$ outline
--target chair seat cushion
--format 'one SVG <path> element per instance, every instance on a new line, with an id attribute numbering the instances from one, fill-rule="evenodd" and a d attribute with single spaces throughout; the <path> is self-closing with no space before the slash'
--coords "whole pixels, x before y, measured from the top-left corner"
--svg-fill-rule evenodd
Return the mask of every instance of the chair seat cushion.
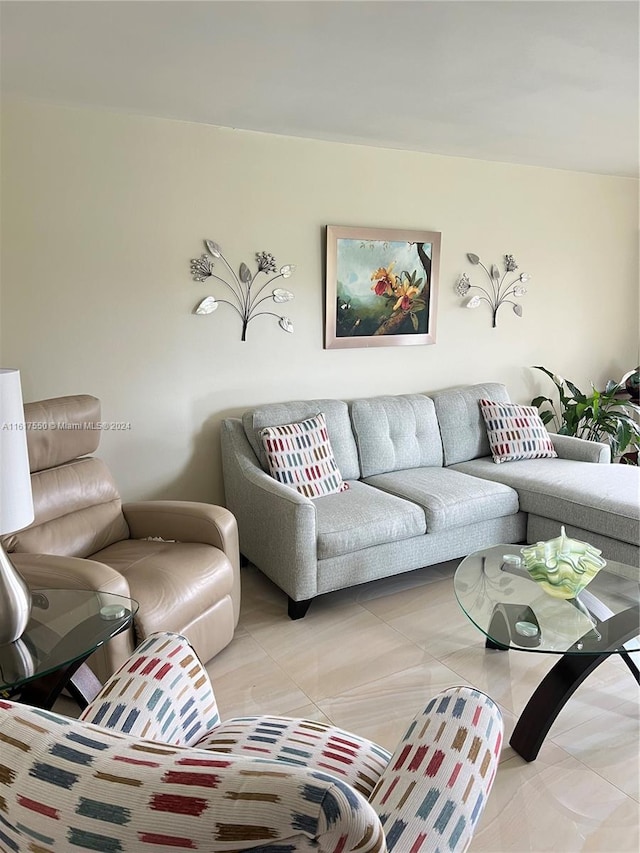
<path id="1" fill-rule="evenodd" d="M 440 467 L 424 467 L 377 475 L 366 479 L 366 483 L 410 501 L 420 506 L 425 515 L 427 532 L 432 533 L 498 518 L 517 513 L 519 509 L 517 493 L 511 488 L 502 484 L 478 478 Z"/>
<path id="2" fill-rule="evenodd" d="M 337 494 L 324 496 L 314 501 L 317 515 L 317 553 L 320 560 L 355 552 L 376 545 L 410 538 L 424 534 L 426 530 L 424 514 L 419 506 L 358 481 L 349 481 L 350 490 Z"/>
<path id="3" fill-rule="evenodd" d="M 129 584 L 131 595 L 140 605 L 135 620 L 136 631 L 140 640 L 156 631 L 184 631 L 184 626 L 192 622 L 227 596 L 231 596 L 233 585 L 233 567 L 224 552 L 208 544 L 129 539 L 118 542 L 92 555 L 93 559 L 110 566 L 125 576 Z"/>
<path id="4" fill-rule="evenodd" d="M 275 760 L 316 769 L 337 776 L 368 798 L 389 761 L 390 753 L 371 741 L 330 725 L 310 720 L 262 715 L 228 719 L 196 743 L 198 748 L 262 759 Z"/>

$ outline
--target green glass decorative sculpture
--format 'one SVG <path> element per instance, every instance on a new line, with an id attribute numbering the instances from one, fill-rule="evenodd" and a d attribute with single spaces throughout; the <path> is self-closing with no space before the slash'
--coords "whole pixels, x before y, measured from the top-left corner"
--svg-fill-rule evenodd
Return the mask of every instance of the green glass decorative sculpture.
<path id="1" fill-rule="evenodd" d="M 607 563 L 601 556 L 601 551 L 587 543 L 568 538 L 562 525 L 560 536 L 554 539 L 524 547 L 521 550 L 524 565 L 533 580 L 539 583 L 544 591 L 554 597 L 564 599 L 574 599 Z"/>

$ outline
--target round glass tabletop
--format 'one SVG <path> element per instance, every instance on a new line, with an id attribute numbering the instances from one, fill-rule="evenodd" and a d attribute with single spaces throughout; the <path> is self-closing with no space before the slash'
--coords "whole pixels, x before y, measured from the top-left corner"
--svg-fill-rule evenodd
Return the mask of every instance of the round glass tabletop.
<path id="1" fill-rule="evenodd" d="M 41 589 L 32 591 L 32 607 L 30 620 L 22 636 L 13 643 L 0 645 L 0 692 L 3 688 L 12 689 L 59 669 L 90 654 L 129 625 L 138 608 L 138 603 L 132 599 L 110 593 L 78 589 Z"/>
<path id="2" fill-rule="evenodd" d="M 496 647 L 556 654 L 610 654 L 640 650 L 640 629 L 638 611 L 640 585 L 638 569 L 610 560 L 576 599 L 564 600 L 549 595 L 530 577 L 525 568 L 509 562 L 509 557 L 520 556 L 520 545 L 499 545 L 475 553 L 462 560 L 454 575 L 454 588 L 457 599 L 465 614 Z"/>

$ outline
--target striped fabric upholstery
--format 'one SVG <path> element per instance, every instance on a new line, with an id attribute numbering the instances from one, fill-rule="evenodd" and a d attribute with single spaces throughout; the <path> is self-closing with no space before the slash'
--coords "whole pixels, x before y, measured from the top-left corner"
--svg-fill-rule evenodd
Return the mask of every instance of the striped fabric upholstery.
<path id="1" fill-rule="evenodd" d="M 307 768 L 241 757 L 227 756 L 188 747 L 166 746 L 7 701 L 0 701 L 0 850 L 10 853 L 77 853 L 88 850 L 115 853 L 175 853 L 179 851 L 243 851 L 285 853 L 306 849 L 367 853 L 383 853 L 386 849 L 380 820 L 366 800 L 339 779 Z"/>
<path id="2" fill-rule="evenodd" d="M 302 766 L 313 767 L 338 777 L 368 798 L 389 761 L 391 754 L 376 744 L 333 726 L 309 720 L 269 716 L 234 718 L 226 721 L 200 742 L 199 747 L 214 750 L 218 752 L 272 759 Z"/>
<path id="3" fill-rule="evenodd" d="M 448 690 L 431 700 L 422 714 L 415 718 L 397 748 L 370 801 L 380 816 L 384 827 L 389 851 L 395 850 L 404 853 L 440 853 L 467 849 L 493 783 L 501 750 L 503 727 L 500 711 L 488 696 L 468 687 L 458 687 Z"/>
<path id="4" fill-rule="evenodd" d="M 78 853 L 83 850 L 111 853 L 173 853 L 177 850 L 266 853 L 350 853 L 460 853 L 467 848 L 493 782 L 499 755 L 503 728 L 499 710 L 487 696 L 467 687 L 452 688 L 440 694 L 414 719 L 393 756 L 375 744 L 338 728 L 310 721 L 268 716 L 239 718 L 221 724 L 209 678 L 185 638 L 169 633 L 150 635 L 77 720 L 0 700 L 0 850 L 4 853 Z"/>
<path id="5" fill-rule="evenodd" d="M 194 745 L 217 725 L 220 719 L 214 694 L 208 675 L 187 640 L 179 635 L 170 633 L 157 633 L 149 636 L 111 678 L 81 716 L 82 720 L 125 733 L 169 744 L 190 746 Z"/>

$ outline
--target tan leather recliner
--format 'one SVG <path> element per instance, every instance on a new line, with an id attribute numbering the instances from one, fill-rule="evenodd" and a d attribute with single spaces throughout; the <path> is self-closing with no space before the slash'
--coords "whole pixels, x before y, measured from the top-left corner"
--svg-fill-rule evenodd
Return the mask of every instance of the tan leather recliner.
<path id="1" fill-rule="evenodd" d="M 130 655 L 137 643 L 155 631 L 172 631 L 188 637 L 202 661 L 207 661 L 231 641 L 238 620 L 240 601 L 239 553 L 236 520 L 226 508 L 203 503 L 182 501 L 150 501 L 122 504 L 118 490 L 104 461 L 89 455 L 96 451 L 100 438 L 100 400 L 90 395 L 75 395 L 25 404 L 25 414 L 35 516 L 30 527 L 2 538 L 3 545 L 31 588 L 86 588 L 120 594 L 134 599 L 140 603 L 133 630 L 119 635 L 97 651 L 89 662 L 100 678 L 106 678 Z"/>

